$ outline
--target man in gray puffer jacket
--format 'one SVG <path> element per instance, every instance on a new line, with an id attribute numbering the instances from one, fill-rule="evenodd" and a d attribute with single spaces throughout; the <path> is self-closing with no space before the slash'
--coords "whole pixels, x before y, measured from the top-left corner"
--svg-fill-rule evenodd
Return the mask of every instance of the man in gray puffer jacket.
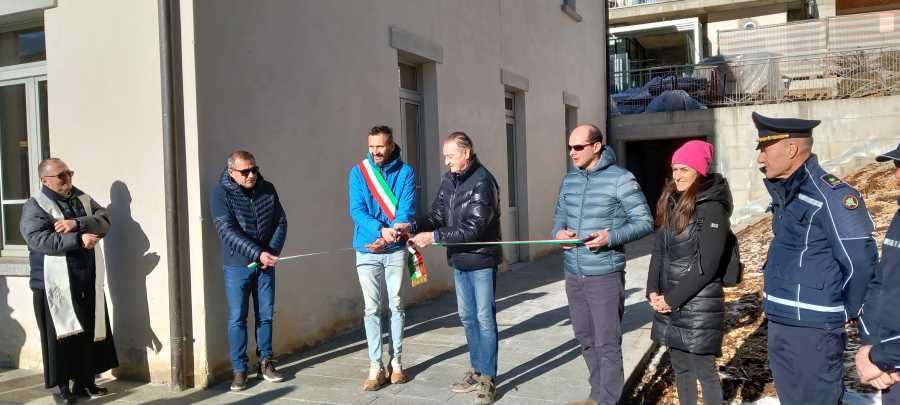
<path id="1" fill-rule="evenodd" d="M 553 232 L 557 239 L 583 239 L 584 245 L 565 245 L 564 262 L 567 294 L 574 333 L 581 346 L 588 368 L 591 387 L 591 399 L 601 405 L 617 403 L 624 384 L 621 346 L 622 336 L 621 324 L 624 307 L 624 294 L 625 244 L 643 237 L 652 231 L 652 219 L 645 197 L 633 175 L 625 169 L 615 164 L 616 158 L 611 148 L 606 147 L 603 133 L 595 125 L 580 125 L 571 132 L 568 143 L 569 154 L 576 169 L 567 173 L 563 180 L 555 210 Z"/>

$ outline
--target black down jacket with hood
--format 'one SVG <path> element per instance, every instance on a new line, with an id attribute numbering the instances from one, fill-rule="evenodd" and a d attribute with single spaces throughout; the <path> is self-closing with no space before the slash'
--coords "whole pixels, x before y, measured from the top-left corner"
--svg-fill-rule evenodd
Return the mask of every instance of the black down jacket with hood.
<path id="1" fill-rule="evenodd" d="M 732 211 L 732 196 L 727 182 L 720 174 L 710 174 L 704 181 L 698 194 L 695 210 L 690 222 L 681 233 L 674 234 L 671 227 L 662 227 L 657 233 L 648 278 L 647 294 L 654 292 L 662 295 L 673 311 L 667 314 L 655 313 L 650 337 L 659 344 L 691 353 L 720 355 L 724 323 L 724 296 L 722 278 L 732 251 L 726 249 L 730 226 L 729 218 Z M 678 197 L 677 192 L 669 201 L 670 210 L 674 207 Z"/>

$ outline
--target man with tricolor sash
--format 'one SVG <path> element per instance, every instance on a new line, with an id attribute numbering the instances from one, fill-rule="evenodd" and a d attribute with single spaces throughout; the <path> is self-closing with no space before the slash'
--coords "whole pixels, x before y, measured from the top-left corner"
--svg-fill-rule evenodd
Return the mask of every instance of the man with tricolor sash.
<path id="1" fill-rule="evenodd" d="M 352 167 L 349 174 L 349 211 L 354 223 L 353 247 L 356 251 L 356 268 L 365 303 L 364 322 L 370 361 L 369 373 L 363 385 L 363 390 L 376 390 L 384 386 L 388 374 L 392 384 L 404 383 L 406 379 L 401 360 L 405 311 L 400 293 L 405 273 L 409 276 L 413 287 L 428 280 L 420 253 L 401 240 L 401 236 L 393 227 L 395 223 L 407 223 L 414 217 L 416 202 L 416 182 L 414 170 L 400 159 L 400 148 L 393 142 L 392 129 L 387 126 L 375 126 L 368 132 L 368 144 L 369 152 L 365 159 Z M 386 371 L 382 357 L 381 305 L 385 300 L 381 288 L 382 284 L 386 286 L 387 302 L 390 313 L 390 360 Z"/>

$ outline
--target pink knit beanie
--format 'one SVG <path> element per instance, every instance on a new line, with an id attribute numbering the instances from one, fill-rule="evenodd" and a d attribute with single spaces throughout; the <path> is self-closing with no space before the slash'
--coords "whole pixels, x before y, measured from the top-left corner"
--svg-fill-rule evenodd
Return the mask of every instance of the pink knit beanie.
<path id="1" fill-rule="evenodd" d="M 681 146 L 672 156 L 672 164 L 682 164 L 692 168 L 698 172 L 702 176 L 707 176 L 710 162 L 712 158 L 713 150 L 713 145 L 704 141 L 692 140 Z"/>

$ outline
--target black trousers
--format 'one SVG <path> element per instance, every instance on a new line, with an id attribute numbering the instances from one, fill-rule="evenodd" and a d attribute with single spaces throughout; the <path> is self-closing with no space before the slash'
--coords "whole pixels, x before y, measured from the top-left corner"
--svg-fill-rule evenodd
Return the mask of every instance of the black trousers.
<path id="1" fill-rule="evenodd" d="M 93 342 L 94 330 L 94 297 L 92 293 L 72 294 L 76 315 L 86 332 L 60 339 L 58 339 L 48 306 L 45 291 L 40 289 L 32 289 L 34 310 L 40 334 L 45 388 L 68 386 L 71 379 L 76 385 L 85 386 L 94 384 L 96 374 L 102 373 L 118 366 L 114 343 L 108 317 L 106 317 L 107 336 L 105 340 L 98 342 Z"/>
<path id="2" fill-rule="evenodd" d="M 669 352 L 671 364 L 674 372 L 680 405 L 697 405 L 697 383 L 699 379 L 704 405 L 720 405 L 723 401 L 723 396 L 720 379 L 715 361 L 715 355 L 709 354 L 705 355 L 695 354 L 676 349 L 670 348 Z"/>

